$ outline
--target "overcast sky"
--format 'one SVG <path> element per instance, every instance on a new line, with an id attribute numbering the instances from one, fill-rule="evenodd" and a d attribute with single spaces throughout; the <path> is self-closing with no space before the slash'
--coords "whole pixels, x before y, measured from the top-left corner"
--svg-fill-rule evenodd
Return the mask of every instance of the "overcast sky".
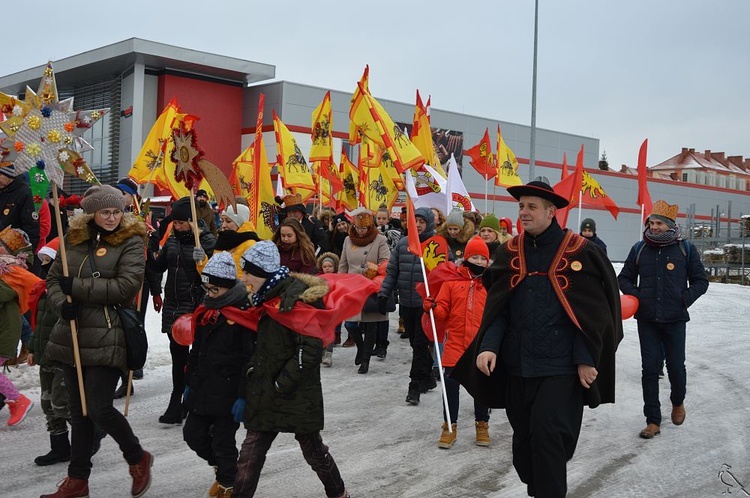
<path id="1" fill-rule="evenodd" d="M 412 103 L 416 89 L 431 97 L 435 108 L 530 125 L 534 0 L 468 0 L 453 2 L 438 0 L 379 0 L 371 2 L 316 1 L 186 0 L 132 0 L 112 8 L 107 1 L 64 9 L 59 2 L 40 0 L 31 8 L 21 8 L 3 27 L 4 49 L 0 64 L 0 75 L 11 73 L 133 37 L 276 65 L 276 78 L 352 92 L 365 64 L 371 64 L 371 90 L 376 97 Z M 537 127 L 598 138 L 614 170 L 624 163 L 635 166 L 638 149 L 644 138 L 649 138 L 649 166 L 665 160 L 688 146 L 750 157 L 750 0 L 627 0 L 540 0 L 537 111 Z"/>

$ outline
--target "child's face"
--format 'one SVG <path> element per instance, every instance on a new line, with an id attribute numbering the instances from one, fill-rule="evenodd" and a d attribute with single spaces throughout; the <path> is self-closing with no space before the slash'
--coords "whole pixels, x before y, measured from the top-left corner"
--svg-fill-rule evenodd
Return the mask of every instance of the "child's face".
<path id="1" fill-rule="evenodd" d="M 484 267 L 486 268 L 488 264 L 488 260 L 482 255 L 473 255 L 467 259 L 467 261 L 478 266 Z"/>
<path id="2" fill-rule="evenodd" d="M 332 262 L 330 261 L 324 261 L 321 265 L 321 269 L 324 274 L 334 273 L 334 266 Z"/>
<path id="3" fill-rule="evenodd" d="M 387 212 L 383 211 L 378 211 L 376 214 L 376 224 L 379 226 L 384 226 L 388 224 L 389 219 L 389 215 Z"/>
<path id="4" fill-rule="evenodd" d="M 508 233 L 507 229 L 504 224 L 500 224 L 500 233 L 501 235 L 505 235 Z"/>
<path id="5" fill-rule="evenodd" d="M 52 258 L 49 255 L 45 254 L 39 254 L 39 256 L 42 266 L 47 265 L 52 262 Z"/>
<path id="6" fill-rule="evenodd" d="M 594 231 L 589 228 L 584 228 L 581 232 L 581 234 L 583 237 L 590 238 L 594 236 Z"/>

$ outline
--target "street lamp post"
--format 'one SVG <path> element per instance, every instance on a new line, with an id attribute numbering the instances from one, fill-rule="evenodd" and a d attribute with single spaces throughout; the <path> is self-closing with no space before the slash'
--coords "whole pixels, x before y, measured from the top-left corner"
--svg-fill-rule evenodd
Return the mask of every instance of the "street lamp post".
<path id="1" fill-rule="evenodd" d="M 538 37 L 538 0 L 535 0 L 534 33 L 533 64 L 532 81 L 532 95 L 531 118 L 530 156 L 529 157 L 529 181 L 533 181 L 535 177 L 535 154 L 536 132 L 536 97 L 537 75 L 537 59 Z"/>

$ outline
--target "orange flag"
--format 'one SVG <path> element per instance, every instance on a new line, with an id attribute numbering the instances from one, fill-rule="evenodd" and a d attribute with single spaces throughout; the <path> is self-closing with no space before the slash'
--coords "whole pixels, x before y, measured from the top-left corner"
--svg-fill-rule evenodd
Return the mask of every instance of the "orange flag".
<path id="1" fill-rule="evenodd" d="M 407 195 L 407 225 L 408 249 L 411 253 L 420 258 L 423 256 L 422 249 L 417 228 L 415 214 L 415 209 L 411 198 Z"/>
<path id="2" fill-rule="evenodd" d="M 487 180 L 494 178 L 497 174 L 497 170 L 494 166 L 493 161 L 493 157 L 489 135 L 488 128 L 487 128 L 484 135 L 478 144 L 467 150 L 467 153 L 470 157 L 470 164 L 481 176 Z"/>
<path id="3" fill-rule="evenodd" d="M 577 206 L 581 190 L 583 171 L 584 146 L 582 145 L 577 157 L 576 166 L 573 174 L 567 176 L 552 188 L 555 192 L 570 201 L 570 205 L 565 208 L 557 209 L 556 216 L 558 222 L 561 227 L 566 228 L 568 216 L 570 209 Z"/>
<path id="4" fill-rule="evenodd" d="M 652 200 L 648 190 L 647 179 L 647 156 L 648 138 L 642 144 L 639 151 L 637 168 L 638 176 L 638 193 L 637 204 L 643 207 L 644 217 L 650 215 L 652 208 Z"/>

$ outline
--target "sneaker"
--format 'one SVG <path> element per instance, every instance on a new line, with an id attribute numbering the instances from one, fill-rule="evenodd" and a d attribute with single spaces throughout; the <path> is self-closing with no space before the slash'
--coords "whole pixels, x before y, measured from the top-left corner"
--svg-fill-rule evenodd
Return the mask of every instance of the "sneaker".
<path id="1" fill-rule="evenodd" d="M 447 422 L 444 422 L 442 426 L 442 432 L 438 443 L 438 447 L 442 449 L 450 449 L 455 442 L 457 437 L 456 428 L 456 423 L 451 424 L 451 432 L 449 432 Z"/>
<path id="2" fill-rule="evenodd" d="M 22 393 L 19 398 L 15 400 L 6 399 L 5 402 L 9 408 L 10 412 L 10 417 L 7 423 L 8 426 L 14 426 L 22 422 L 32 407 L 34 403 L 25 396 Z"/>
<path id="3" fill-rule="evenodd" d="M 76 479 L 67 477 L 57 484 L 58 488 L 56 492 L 52 494 L 41 495 L 40 498 L 89 498 L 88 480 L 82 479 Z"/>
<path id="4" fill-rule="evenodd" d="M 131 493 L 134 498 L 139 498 L 144 495 L 149 488 L 151 483 L 151 468 L 153 464 L 153 455 L 145 450 L 143 456 L 138 463 L 129 466 L 129 472 L 133 479 Z"/>
<path id="5" fill-rule="evenodd" d="M 420 390 L 410 389 L 408 392 L 407 396 L 405 401 L 410 404 L 415 406 L 419 404 L 420 400 Z"/>
<path id="6" fill-rule="evenodd" d="M 476 437 L 475 442 L 477 446 L 487 447 L 490 443 L 489 429 L 488 422 L 484 421 L 476 421 L 475 424 L 476 433 Z"/>
<path id="7" fill-rule="evenodd" d="M 321 363 L 323 366 L 330 367 L 332 366 L 332 352 L 330 351 L 324 351 Z"/>

